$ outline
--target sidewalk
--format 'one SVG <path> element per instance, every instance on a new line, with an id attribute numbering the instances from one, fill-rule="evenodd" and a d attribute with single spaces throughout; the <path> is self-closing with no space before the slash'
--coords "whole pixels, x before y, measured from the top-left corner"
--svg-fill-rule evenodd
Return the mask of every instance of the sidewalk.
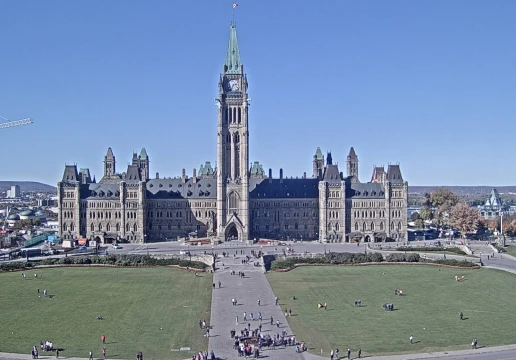
<path id="1" fill-rule="evenodd" d="M 212 294 L 211 320 L 209 324 L 213 327 L 210 332 L 209 351 L 213 350 L 218 359 L 238 359 L 237 351 L 233 349 L 234 341 L 230 336 L 230 330 L 234 329 L 239 335 L 241 330 L 251 323 L 251 330 L 258 327 L 258 312 L 262 312 L 263 324 L 262 330 L 272 336 L 284 330 L 291 336 L 291 331 L 280 306 L 275 305 L 275 296 L 263 272 L 263 267 L 257 267 L 252 264 L 259 260 L 252 258 L 247 266 L 240 263 L 245 258 L 245 254 L 250 255 L 250 251 L 245 249 L 243 256 L 238 249 L 238 256 L 233 260 L 234 251 L 230 251 L 230 257 L 217 259 L 217 270 L 214 274 L 213 282 L 217 285 Z M 285 347 L 278 347 L 274 350 L 263 347 L 260 356 L 270 359 L 304 359 L 303 354 L 295 352 L 295 345 Z M 276 323 L 276 319 L 280 321 L 280 328 L 270 324 L 271 315 Z M 237 273 L 242 270 L 245 274 L 245 278 L 240 278 Z M 238 301 L 237 306 L 233 306 L 231 301 L 234 297 Z M 243 312 L 247 313 L 248 321 L 243 322 Z M 250 313 L 254 314 L 255 321 L 249 320 Z M 230 275 L 233 269 L 237 275 Z M 259 298 L 261 302 L 260 306 L 256 303 Z M 218 288 L 219 280 L 223 286 Z M 236 324 L 237 315 L 240 321 Z"/>

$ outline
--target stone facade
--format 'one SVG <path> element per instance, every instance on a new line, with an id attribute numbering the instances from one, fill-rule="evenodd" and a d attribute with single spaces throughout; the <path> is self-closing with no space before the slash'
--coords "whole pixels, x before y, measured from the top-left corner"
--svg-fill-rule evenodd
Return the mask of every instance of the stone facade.
<path id="1" fill-rule="evenodd" d="M 325 242 L 369 242 L 407 239 L 407 212 L 408 184 L 403 180 L 399 165 L 375 168 L 370 182 L 360 183 L 358 173 L 358 157 L 351 147 L 346 162 L 346 174 L 340 172 L 337 164 L 333 164 L 332 154 L 328 153 L 325 159 L 319 147 L 312 159 L 312 177 L 286 178 L 280 168 L 279 177 L 274 178 L 270 169 L 267 176 L 258 161 L 249 166 L 249 145 L 248 116 L 249 104 L 247 79 L 241 64 L 235 25 L 232 23 L 226 59 L 219 82 L 219 94 L 216 100 L 218 110 L 217 147 L 217 169 L 207 162 L 189 178 L 183 168 L 181 177 L 173 178 L 150 178 L 150 160 L 144 148 L 139 155 L 133 154 L 132 161 L 125 172 L 117 173 L 114 153 L 110 147 L 104 159 L 104 175 L 98 184 L 87 169 L 77 169 L 77 165 L 66 165 L 62 180 L 58 184 L 59 231 L 63 239 L 83 238 L 104 242 L 123 240 L 138 242 L 174 240 L 188 235 L 209 236 L 223 241 L 234 238 L 249 240 L 256 238 L 314 240 Z"/>

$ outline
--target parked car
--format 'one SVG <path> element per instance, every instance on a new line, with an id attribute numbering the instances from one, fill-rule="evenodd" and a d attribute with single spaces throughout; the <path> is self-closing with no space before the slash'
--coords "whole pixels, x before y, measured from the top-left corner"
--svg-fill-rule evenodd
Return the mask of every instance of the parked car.
<path id="1" fill-rule="evenodd" d="M 117 244 L 112 244 L 112 248 L 115 249 L 120 249 L 121 247 Z"/>

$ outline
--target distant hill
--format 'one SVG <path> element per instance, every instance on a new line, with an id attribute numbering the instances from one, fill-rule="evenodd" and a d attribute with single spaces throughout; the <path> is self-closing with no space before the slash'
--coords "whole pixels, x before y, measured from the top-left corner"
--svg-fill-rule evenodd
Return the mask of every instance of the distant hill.
<path id="1" fill-rule="evenodd" d="M 10 190 L 11 186 L 19 185 L 22 192 L 27 191 L 36 191 L 53 192 L 57 191 L 56 187 L 49 185 L 37 182 L 25 181 L 0 181 L 0 192 L 4 192 Z"/>
<path id="2" fill-rule="evenodd" d="M 516 194 L 516 186 L 409 186 L 409 194 L 418 195 L 424 195 L 425 193 L 429 193 L 435 190 L 436 188 L 441 187 L 448 189 L 460 196 L 466 196 L 487 195 L 492 188 L 496 188 L 500 194 Z"/>

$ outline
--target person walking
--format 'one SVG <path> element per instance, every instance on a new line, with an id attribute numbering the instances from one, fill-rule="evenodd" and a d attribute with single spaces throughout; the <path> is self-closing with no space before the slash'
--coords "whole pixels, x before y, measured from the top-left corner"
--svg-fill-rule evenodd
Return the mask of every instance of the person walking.
<path id="1" fill-rule="evenodd" d="M 238 321 L 239 319 L 237 314 L 236 319 L 236 325 L 238 325 Z"/>
<path id="2" fill-rule="evenodd" d="M 101 337 L 100 337 L 103 344 L 105 344 L 106 336 L 105 335 L 101 335 Z"/>
<path id="3" fill-rule="evenodd" d="M 358 358 L 361 358 L 362 351 L 361 348 L 359 348 L 357 354 Z"/>
<path id="4" fill-rule="evenodd" d="M 463 313 L 462 310 L 459 314 L 460 320 L 463 320 Z"/>
<path id="5" fill-rule="evenodd" d="M 414 337 L 411 335 L 409 338 L 410 343 L 412 344 L 413 343 Z"/>
<path id="6" fill-rule="evenodd" d="M 56 358 L 59 359 L 59 349 L 56 349 Z"/>
<path id="7" fill-rule="evenodd" d="M 347 352 L 347 356 L 348 360 L 349 360 L 351 355 L 351 351 L 348 347 Z"/>
<path id="8" fill-rule="evenodd" d="M 103 357 L 106 358 L 106 348 L 104 347 L 103 346 L 102 351 Z"/>
<path id="9" fill-rule="evenodd" d="M 218 288 L 221 288 L 221 281 L 218 281 Z"/>
<path id="10" fill-rule="evenodd" d="M 91 350 L 89 353 L 89 360 L 93 360 L 93 354 Z"/>
<path id="11" fill-rule="evenodd" d="M 258 306 L 260 306 L 260 302 L 261 303 L 259 298 L 257 301 Z"/>
<path id="12" fill-rule="evenodd" d="M 333 360 L 334 356 L 334 350 L 332 349 L 330 353 L 330 359 Z"/>

